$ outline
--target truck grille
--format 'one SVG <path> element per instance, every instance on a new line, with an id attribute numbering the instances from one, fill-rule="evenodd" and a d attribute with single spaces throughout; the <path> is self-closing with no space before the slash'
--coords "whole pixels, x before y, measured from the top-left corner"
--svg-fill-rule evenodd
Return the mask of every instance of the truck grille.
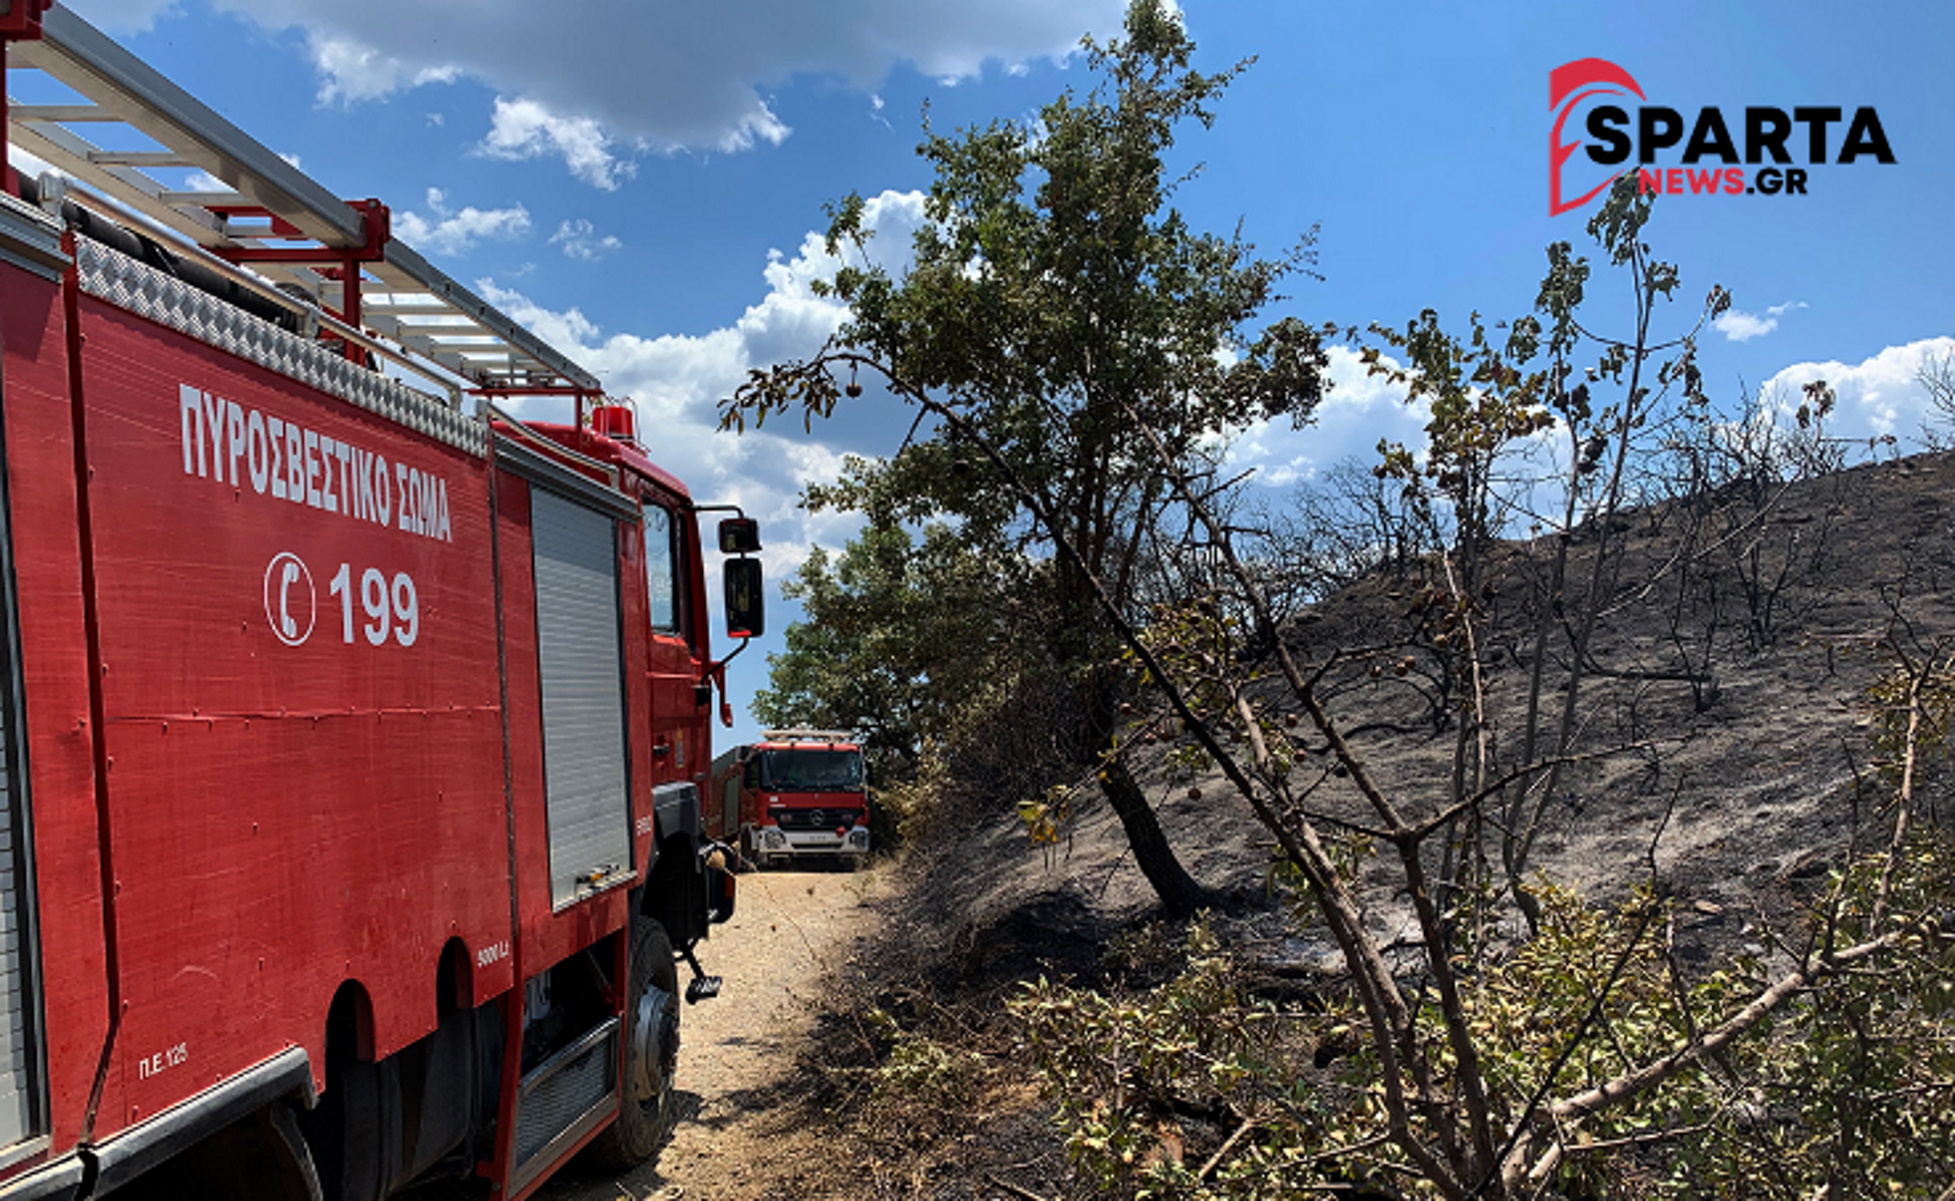
<path id="1" fill-rule="evenodd" d="M 783 830 L 815 830 L 828 831 L 855 826 L 860 820 L 862 812 L 859 808 L 827 808 L 810 810 L 790 809 L 775 811 L 773 815 L 779 828 Z"/>

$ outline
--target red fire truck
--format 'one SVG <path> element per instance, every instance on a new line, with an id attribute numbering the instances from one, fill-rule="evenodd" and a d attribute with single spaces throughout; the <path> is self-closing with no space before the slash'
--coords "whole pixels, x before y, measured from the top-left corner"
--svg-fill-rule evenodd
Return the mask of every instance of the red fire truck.
<path id="1" fill-rule="evenodd" d="M 520 1199 L 587 1143 L 618 1161 L 650 1156 L 669 1128 L 680 1005 L 718 991 L 693 949 L 732 910 L 732 882 L 700 819 L 713 697 L 725 667 L 709 653 L 700 505 L 635 442 L 631 408 L 607 400 L 594 377 L 391 237 L 383 204 L 342 201 L 69 13 L 37 0 L 0 0 L 9 143 L 0 230 L 0 1198 L 369 1199 L 436 1175 L 467 1179 L 485 1196 Z M 758 536 L 739 515 L 718 522 L 732 637 L 760 632 Z M 527 425 L 496 406 L 541 394 L 578 417 Z M 191 169 L 225 183 L 216 193 L 185 186 Z"/>
<path id="2" fill-rule="evenodd" d="M 860 745 L 847 732 L 794 729 L 764 731 L 762 741 L 729 749 L 713 761 L 704 825 L 711 836 L 737 846 L 744 861 L 760 867 L 799 861 L 837 861 L 853 870 L 863 863 L 871 850 L 866 778 Z"/>

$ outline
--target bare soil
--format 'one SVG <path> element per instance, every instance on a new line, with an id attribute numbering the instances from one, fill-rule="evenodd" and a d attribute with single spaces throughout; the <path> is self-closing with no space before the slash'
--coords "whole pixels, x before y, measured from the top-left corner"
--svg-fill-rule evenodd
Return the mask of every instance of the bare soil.
<path id="1" fill-rule="evenodd" d="M 679 1198 L 742 1201 L 823 1195 L 812 1179 L 834 1175 L 834 1158 L 848 1152 L 797 1118 L 795 1070 L 810 1042 L 822 980 L 829 969 L 843 964 L 868 930 L 865 903 L 882 884 L 877 870 L 862 871 L 769 871 L 741 875 L 735 916 L 698 949 L 703 967 L 724 979 L 720 997 L 687 1008 L 682 1019 L 683 1044 L 678 1075 L 679 1122 L 671 1142 L 655 1160 L 623 1175 L 601 1173 L 577 1160 L 536 1195 L 538 1201 L 675 1201 Z"/>

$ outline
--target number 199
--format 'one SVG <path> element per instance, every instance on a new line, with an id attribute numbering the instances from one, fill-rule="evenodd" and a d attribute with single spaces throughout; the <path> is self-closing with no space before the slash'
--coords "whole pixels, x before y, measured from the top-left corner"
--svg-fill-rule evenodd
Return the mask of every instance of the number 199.
<path id="1" fill-rule="evenodd" d="M 402 647 L 412 646 L 418 636 L 418 598 L 413 580 L 405 571 L 394 575 L 390 584 L 378 568 L 368 568 L 362 574 L 360 582 L 360 604 L 368 620 L 361 623 L 361 632 L 369 644 L 376 647 L 383 645 L 391 634 Z M 331 581 L 330 593 L 340 599 L 344 642 L 352 645 L 356 636 L 350 565 L 343 563 Z"/>

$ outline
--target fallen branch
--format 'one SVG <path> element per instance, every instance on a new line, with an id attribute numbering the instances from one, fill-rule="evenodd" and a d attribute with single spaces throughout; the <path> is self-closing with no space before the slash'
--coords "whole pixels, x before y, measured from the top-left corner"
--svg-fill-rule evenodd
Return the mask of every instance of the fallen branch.
<path id="1" fill-rule="evenodd" d="M 1255 1122 L 1250 1119 L 1244 1119 L 1235 1130 L 1203 1165 L 1198 1172 L 1196 1177 L 1197 1181 L 1206 1181 L 1232 1150 L 1244 1135 L 1254 1128 Z"/>
<path id="2" fill-rule="evenodd" d="M 1032 1191 L 1002 1179 L 994 1174 L 987 1173 L 986 1178 L 987 1182 L 997 1188 L 1020 1198 L 1024 1201 L 1048 1201 L 1048 1199 Z"/>
<path id="3" fill-rule="evenodd" d="M 1556 1119 L 1580 1119 L 1642 1092 L 1673 1075 L 1677 1070 L 1719 1051 L 1749 1031 L 1791 997 L 1820 979 L 1839 974 L 1854 964 L 1890 950 L 1912 937 L 1932 936 L 1935 931 L 1924 922 L 1903 927 L 1790 972 L 1725 1021 L 1698 1040 L 1688 1042 L 1642 1068 L 1624 1074 L 1584 1092 L 1547 1106 L 1547 1112 Z"/>

